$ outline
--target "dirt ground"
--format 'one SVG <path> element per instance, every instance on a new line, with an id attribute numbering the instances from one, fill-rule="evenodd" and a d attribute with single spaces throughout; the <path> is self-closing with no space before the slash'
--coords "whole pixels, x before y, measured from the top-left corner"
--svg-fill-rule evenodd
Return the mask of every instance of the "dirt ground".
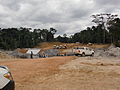
<path id="1" fill-rule="evenodd" d="M 52 49 L 54 45 L 59 45 L 57 46 L 62 45 L 66 45 L 68 49 L 75 48 L 73 47 L 80 46 L 88 47 L 95 48 L 106 48 L 110 46 L 110 44 L 93 44 L 89 45 L 89 44 L 75 43 L 64 43 L 58 42 L 54 42 L 48 43 L 50 42 L 43 42 L 45 43 L 41 43 L 37 46 L 35 47 L 37 48 L 48 49 Z"/>
<path id="2" fill-rule="evenodd" d="M 120 58 L 107 58 L 87 57 L 81 57 L 67 56 L 65 57 L 55 57 L 39 59 L 30 59 L 18 60 L 0 61 L 0 65 L 5 65 L 9 67 L 10 68 L 13 75 L 14 79 L 16 83 L 16 90 L 120 90 Z"/>

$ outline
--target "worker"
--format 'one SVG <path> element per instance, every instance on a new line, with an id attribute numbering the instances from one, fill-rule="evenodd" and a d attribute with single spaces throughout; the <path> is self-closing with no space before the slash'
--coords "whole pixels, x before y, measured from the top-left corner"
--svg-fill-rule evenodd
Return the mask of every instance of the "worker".
<path id="1" fill-rule="evenodd" d="M 31 59 L 33 59 L 33 52 L 31 50 Z"/>

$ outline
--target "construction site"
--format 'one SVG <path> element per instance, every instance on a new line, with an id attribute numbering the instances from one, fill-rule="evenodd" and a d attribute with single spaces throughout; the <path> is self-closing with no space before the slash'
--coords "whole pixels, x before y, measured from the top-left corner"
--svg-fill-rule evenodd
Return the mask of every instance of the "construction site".
<path id="1" fill-rule="evenodd" d="M 19 48 L 13 51 L 8 51 L 0 50 L 0 65 L 4 65 L 10 68 L 11 71 L 13 75 L 13 77 L 15 81 L 15 90 L 120 90 L 120 48 L 110 44 L 93 44 L 91 43 L 87 44 L 75 43 L 68 43 L 52 42 L 50 43 L 44 42 L 33 48 L 23 48 L 21 49 Z M 74 55 L 73 50 L 76 47 L 88 47 L 93 49 L 94 51 L 94 56 L 87 56 L 83 57 Z"/>

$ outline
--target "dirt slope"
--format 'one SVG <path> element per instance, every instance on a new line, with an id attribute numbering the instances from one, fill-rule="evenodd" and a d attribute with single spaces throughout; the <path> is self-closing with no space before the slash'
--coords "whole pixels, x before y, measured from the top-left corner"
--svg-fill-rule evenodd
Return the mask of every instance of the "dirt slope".
<path id="1" fill-rule="evenodd" d="M 36 48 L 40 48 L 49 49 L 53 48 L 53 45 L 67 45 L 68 48 L 72 48 L 78 46 L 84 46 L 94 48 L 106 48 L 110 46 L 109 44 L 90 44 L 92 45 L 87 44 L 75 43 L 68 43 L 54 42 L 43 42 L 45 43 L 41 43 L 37 46 L 36 47 Z"/>

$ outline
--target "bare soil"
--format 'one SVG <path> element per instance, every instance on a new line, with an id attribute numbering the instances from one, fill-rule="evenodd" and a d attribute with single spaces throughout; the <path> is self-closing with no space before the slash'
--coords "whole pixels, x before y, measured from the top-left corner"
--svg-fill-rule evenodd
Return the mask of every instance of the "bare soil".
<path id="1" fill-rule="evenodd" d="M 107 48 L 111 45 L 109 44 L 93 44 L 89 45 L 89 44 L 75 43 L 68 43 L 54 42 L 49 42 L 51 43 L 47 42 L 43 42 L 45 43 L 41 43 L 37 46 L 35 47 L 37 48 L 41 48 L 46 50 L 47 49 L 52 49 L 54 45 L 66 45 L 68 49 L 69 49 L 79 46 L 89 47 L 94 48 Z"/>
<path id="2" fill-rule="evenodd" d="M 65 56 L 67 57 L 57 57 L 38 59 L 26 59 L 20 60 L 22 59 L 7 61 L 0 61 L 0 65 L 5 65 L 9 67 L 10 68 L 13 75 L 14 79 L 16 83 L 16 90 L 120 90 L 120 58 L 107 58 L 87 57 L 79 57 L 69 56 L 71 57 Z"/>
<path id="3" fill-rule="evenodd" d="M 58 68 L 59 66 L 64 64 L 74 59 L 76 57 L 51 57 L 53 58 L 49 58 L 33 59 L 17 59 L 19 60 L 12 59 L 8 59 L 8 61 L 3 61 L 3 59 L 0 59 L 0 65 L 4 65 L 9 67 L 11 71 L 16 84 L 16 90 L 49 90 L 48 88 L 50 87 L 46 87 L 42 84 L 46 84 L 43 82 L 45 82 L 50 79 L 50 77 L 54 75 L 59 72 L 59 68 Z M 49 83 L 48 81 L 47 83 Z"/>
<path id="4" fill-rule="evenodd" d="M 8 55 L 8 54 L 5 53 L 0 51 L 0 59 L 5 59 L 3 60 L 8 59 L 12 59 L 13 57 Z"/>

